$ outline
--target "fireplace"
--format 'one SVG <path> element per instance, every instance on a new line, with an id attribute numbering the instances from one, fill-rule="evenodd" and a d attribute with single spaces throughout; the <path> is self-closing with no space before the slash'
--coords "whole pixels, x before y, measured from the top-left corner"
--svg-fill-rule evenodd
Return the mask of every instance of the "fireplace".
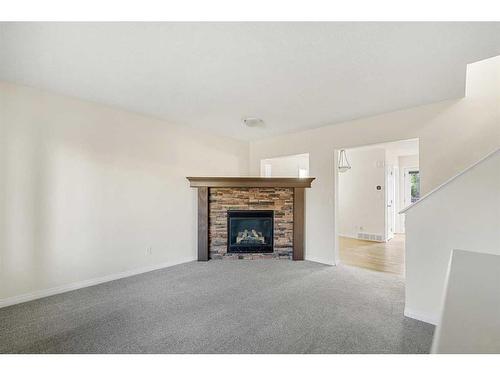
<path id="1" fill-rule="evenodd" d="M 198 207 L 198 261 L 206 261 L 213 259 L 287 259 L 304 260 L 305 200 L 305 189 L 310 188 L 314 178 L 264 177 L 187 177 L 192 187 L 197 189 Z M 238 217 L 245 219 L 245 215 L 258 215 L 247 219 L 259 218 L 258 227 L 246 228 L 237 220 Z"/>
<path id="2" fill-rule="evenodd" d="M 227 253 L 273 253 L 274 229 L 274 210 L 227 210 Z"/>

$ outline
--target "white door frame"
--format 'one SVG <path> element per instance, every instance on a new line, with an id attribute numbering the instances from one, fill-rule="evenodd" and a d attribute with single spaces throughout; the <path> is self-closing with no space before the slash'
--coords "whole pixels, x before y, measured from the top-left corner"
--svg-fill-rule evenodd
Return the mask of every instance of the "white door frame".
<path id="1" fill-rule="evenodd" d="M 341 149 L 334 149 L 334 162 L 333 166 L 334 170 L 334 204 L 334 234 L 333 232 L 334 238 L 334 264 L 336 265 L 340 264 L 339 237 L 338 232 L 339 234 L 339 195 L 338 191 L 339 185 L 339 173 L 338 168 L 339 154 Z"/>

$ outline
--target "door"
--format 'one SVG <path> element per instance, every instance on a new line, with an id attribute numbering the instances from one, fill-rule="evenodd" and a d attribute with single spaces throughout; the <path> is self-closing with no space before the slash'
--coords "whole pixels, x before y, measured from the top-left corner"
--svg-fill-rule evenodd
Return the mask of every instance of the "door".
<path id="1" fill-rule="evenodd" d="M 395 228 L 395 188 L 394 167 L 390 165 L 387 169 L 386 178 L 386 205 L 387 209 L 386 214 L 386 235 L 388 241 L 394 237 Z"/>

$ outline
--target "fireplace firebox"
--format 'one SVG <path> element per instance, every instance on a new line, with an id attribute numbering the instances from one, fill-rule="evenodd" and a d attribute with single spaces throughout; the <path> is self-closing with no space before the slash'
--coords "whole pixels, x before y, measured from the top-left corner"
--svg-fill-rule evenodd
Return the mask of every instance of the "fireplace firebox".
<path id="1" fill-rule="evenodd" d="M 227 250 L 228 253 L 273 253 L 274 223 L 274 210 L 227 210 L 227 229 L 228 233 Z"/>

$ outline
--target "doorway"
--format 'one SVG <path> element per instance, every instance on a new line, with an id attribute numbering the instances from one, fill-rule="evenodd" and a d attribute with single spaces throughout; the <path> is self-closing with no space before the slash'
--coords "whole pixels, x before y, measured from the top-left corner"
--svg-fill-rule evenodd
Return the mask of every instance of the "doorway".
<path id="1" fill-rule="evenodd" d="M 418 139 L 405 140 L 343 149 L 343 156 L 347 157 L 349 168 L 339 165 L 339 149 L 336 154 L 335 209 L 335 231 L 337 250 L 336 259 L 343 264 L 404 275 L 404 217 L 398 213 L 405 207 L 407 201 L 411 202 L 419 199 L 419 179 L 418 166 L 419 152 Z"/>

